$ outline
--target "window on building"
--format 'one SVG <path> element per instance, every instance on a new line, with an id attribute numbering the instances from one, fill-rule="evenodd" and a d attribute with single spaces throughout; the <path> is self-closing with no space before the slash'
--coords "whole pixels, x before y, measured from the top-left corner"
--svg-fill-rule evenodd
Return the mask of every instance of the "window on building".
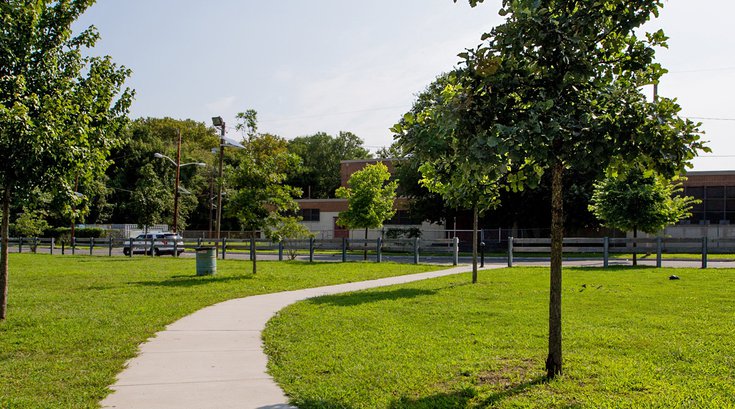
<path id="1" fill-rule="evenodd" d="M 300 211 L 300 215 L 305 222 L 316 222 L 320 221 L 320 210 L 318 209 L 301 209 Z"/>
<path id="2" fill-rule="evenodd" d="M 404 210 L 398 210 L 393 217 L 384 224 L 391 225 L 413 225 L 420 224 L 420 222 L 411 217 L 410 211 Z"/>

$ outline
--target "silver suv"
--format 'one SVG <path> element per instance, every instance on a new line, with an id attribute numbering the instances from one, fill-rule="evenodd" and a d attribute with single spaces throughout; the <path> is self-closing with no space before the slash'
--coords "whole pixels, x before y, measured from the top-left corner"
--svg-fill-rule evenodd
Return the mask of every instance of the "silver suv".
<path id="1" fill-rule="evenodd" d="M 155 233 L 141 234 L 134 238 L 132 242 L 132 254 L 148 254 L 152 251 L 154 255 L 159 256 L 165 254 L 169 254 L 173 255 L 176 251 L 179 255 L 184 252 L 184 242 L 182 237 L 175 233 L 164 232 L 160 233 Z M 127 241 L 123 248 L 124 255 L 129 256 L 131 253 L 130 241 Z"/>

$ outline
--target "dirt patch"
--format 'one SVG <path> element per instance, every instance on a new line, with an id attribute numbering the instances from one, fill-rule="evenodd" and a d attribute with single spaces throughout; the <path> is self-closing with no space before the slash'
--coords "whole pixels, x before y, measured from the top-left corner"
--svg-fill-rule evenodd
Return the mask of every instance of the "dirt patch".
<path id="1" fill-rule="evenodd" d="M 499 361 L 499 369 L 481 372 L 478 376 L 478 385 L 485 385 L 500 389 L 510 389 L 534 379 L 541 373 L 539 361 L 530 359 L 517 360 L 515 359 L 504 359 Z"/>

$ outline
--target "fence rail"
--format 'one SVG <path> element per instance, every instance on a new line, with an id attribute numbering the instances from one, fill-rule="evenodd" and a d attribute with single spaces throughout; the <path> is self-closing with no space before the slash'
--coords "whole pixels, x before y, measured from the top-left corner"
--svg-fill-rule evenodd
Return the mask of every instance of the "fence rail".
<path id="1" fill-rule="evenodd" d="M 112 256 L 123 255 L 127 257 L 160 255 L 169 254 L 177 258 L 181 253 L 207 247 L 215 248 L 218 258 L 224 259 L 233 254 L 246 254 L 250 260 L 257 258 L 258 253 L 277 254 L 279 262 L 287 256 L 292 259 L 301 251 L 308 252 L 309 261 L 313 262 L 317 251 L 341 255 L 342 261 L 347 261 L 348 253 L 368 250 L 377 262 L 381 262 L 384 253 L 413 255 L 413 263 L 419 263 L 422 254 L 450 254 L 454 265 L 459 264 L 459 239 L 420 240 L 419 238 L 407 239 L 386 239 L 380 238 L 372 240 L 358 239 L 291 239 L 275 242 L 265 239 L 230 239 L 226 238 L 218 239 L 201 238 L 184 240 L 182 245 L 175 241 L 150 239 L 78 238 L 72 239 L 71 243 L 57 242 L 52 238 L 9 238 L 8 248 L 18 253 L 26 252 L 71 255 L 83 254 Z"/>
<path id="2" fill-rule="evenodd" d="M 347 261 L 349 255 L 366 252 L 377 262 L 382 262 L 384 254 L 409 256 L 416 265 L 424 256 L 449 256 L 454 266 L 459 263 L 460 238 L 423 240 L 418 238 L 372 239 L 290 239 L 277 242 L 259 238 L 241 239 L 210 239 L 206 238 L 184 239 L 183 244 L 162 240 L 145 240 L 102 238 L 75 238 L 70 243 L 58 242 L 52 238 L 22 238 L 9 238 L 8 249 L 18 253 L 30 252 L 35 253 L 108 256 L 119 255 L 134 257 L 170 254 L 177 258 L 182 252 L 193 252 L 200 248 L 215 247 L 217 257 L 223 259 L 236 256 L 254 260 L 260 255 L 277 255 L 277 259 L 293 258 L 307 254 L 309 261 L 313 262 L 317 256 L 332 255 Z M 605 267 L 609 266 L 610 255 L 623 253 L 656 254 L 656 266 L 661 267 L 664 253 L 689 253 L 701 257 L 702 268 L 707 268 L 708 254 L 735 254 L 735 238 L 709 239 L 705 237 L 695 238 L 598 238 L 570 237 L 563 240 L 562 253 L 586 254 L 590 257 L 601 257 Z M 550 238 L 519 238 L 507 237 L 507 266 L 513 266 L 514 255 L 522 255 L 551 253 Z M 484 266 L 485 242 L 480 242 L 481 262 Z"/>
<path id="3" fill-rule="evenodd" d="M 656 265 L 659 269 L 662 265 L 663 253 L 688 253 L 701 255 L 701 268 L 707 268 L 708 260 L 708 254 L 712 253 L 725 254 L 735 254 L 735 238 L 726 238 L 710 239 L 706 237 L 696 238 L 665 238 L 661 237 L 647 238 L 563 238 L 562 253 L 589 253 L 602 254 L 603 266 L 608 267 L 611 253 L 621 254 L 619 253 L 649 254 L 656 253 Z M 525 238 L 518 238 L 508 237 L 508 243 L 507 262 L 509 267 L 513 266 L 514 253 L 551 253 L 551 239 Z"/>

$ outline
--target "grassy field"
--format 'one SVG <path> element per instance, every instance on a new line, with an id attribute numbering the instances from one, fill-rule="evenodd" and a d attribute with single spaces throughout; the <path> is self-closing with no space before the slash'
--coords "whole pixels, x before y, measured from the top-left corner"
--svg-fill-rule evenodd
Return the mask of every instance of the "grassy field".
<path id="1" fill-rule="evenodd" d="M 481 271 L 480 284 L 472 285 L 467 274 L 344 295 L 326 296 L 292 305 L 270 321 L 264 336 L 272 374 L 299 408 L 526 408 L 735 408 L 735 270 L 669 270 L 620 268 L 602 269 L 565 269 L 563 292 L 564 314 L 564 375 L 546 383 L 544 376 L 548 321 L 548 270 L 540 267 Z M 669 281 L 668 276 L 673 273 L 681 277 L 680 281 Z"/>
<path id="2" fill-rule="evenodd" d="M 9 316 L 5 322 L 0 322 L 0 408 L 93 408 L 108 393 L 107 386 L 113 383 L 124 362 L 135 355 L 138 345 L 168 324 L 205 306 L 224 300 L 256 294 L 281 291 L 427 271 L 438 267 L 372 263 L 322 264 L 261 262 L 256 276 L 250 273 L 250 262 L 218 260 L 218 275 L 210 277 L 196 277 L 193 259 L 63 256 L 12 254 L 10 262 Z"/>

